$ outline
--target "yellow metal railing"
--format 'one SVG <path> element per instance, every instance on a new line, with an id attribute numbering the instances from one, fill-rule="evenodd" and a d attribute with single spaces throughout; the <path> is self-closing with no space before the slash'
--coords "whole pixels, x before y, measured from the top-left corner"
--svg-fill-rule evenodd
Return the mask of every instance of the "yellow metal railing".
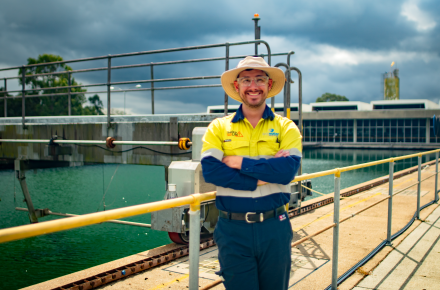
<path id="1" fill-rule="evenodd" d="M 0 243 L 23 239 L 51 233 L 101 223 L 111 220 L 129 217 L 137 215 L 144 214 L 171 208 L 186 205 L 190 205 L 191 209 L 195 210 L 200 207 L 200 202 L 211 200 L 215 198 L 215 192 L 208 192 L 210 193 L 199 194 L 195 194 L 183 197 L 155 202 L 116 209 L 100 212 L 82 215 L 77 217 L 73 217 L 38 223 L 8 228 L 0 230 Z"/>
<path id="2" fill-rule="evenodd" d="M 425 152 L 413 154 L 397 157 L 385 159 L 380 160 L 361 164 L 355 165 L 324 171 L 308 174 L 301 175 L 296 177 L 292 182 L 296 182 L 309 179 L 330 175 L 332 174 L 337 175 L 343 172 L 369 167 L 381 164 L 412 158 L 435 153 L 440 152 L 440 149 L 437 149 Z"/>
<path id="3" fill-rule="evenodd" d="M 196 194 L 183 197 L 144 204 L 101 212 L 83 215 L 66 219 L 54 220 L 36 224 L 26 225 L 10 228 L 0 230 L 0 243 L 12 241 L 61 231 L 100 223 L 110 220 L 124 218 L 185 205 L 190 205 L 192 211 L 198 210 L 201 202 L 215 199 L 216 192 L 208 192 L 210 193 Z M 346 167 L 297 176 L 292 182 L 298 182 L 303 180 L 315 178 L 333 174 L 338 177 L 343 172 L 349 171 L 381 164 L 440 152 L 440 148 L 435 150 L 398 157 L 385 159 Z"/>

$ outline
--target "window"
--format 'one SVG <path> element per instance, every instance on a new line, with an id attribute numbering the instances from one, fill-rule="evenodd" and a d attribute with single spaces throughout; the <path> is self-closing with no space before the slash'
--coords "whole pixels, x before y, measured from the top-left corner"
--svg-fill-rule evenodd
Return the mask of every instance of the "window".
<path id="1" fill-rule="evenodd" d="M 377 134 L 376 132 L 377 136 L 376 134 L 377 138 L 377 142 L 383 142 L 383 128 L 379 127 L 381 128 L 377 128 Z"/>
<path id="2" fill-rule="evenodd" d="M 418 133 L 418 128 L 412 128 L 412 138 L 411 142 L 415 143 L 419 142 Z"/>
<path id="3" fill-rule="evenodd" d="M 376 142 L 376 128 L 372 128 L 374 127 L 370 128 L 370 142 Z"/>

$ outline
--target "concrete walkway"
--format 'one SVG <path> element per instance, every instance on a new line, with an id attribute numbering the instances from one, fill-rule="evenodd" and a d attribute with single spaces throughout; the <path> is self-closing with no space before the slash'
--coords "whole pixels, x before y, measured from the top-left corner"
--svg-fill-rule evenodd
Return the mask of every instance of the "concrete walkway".
<path id="1" fill-rule="evenodd" d="M 377 289 L 382 290 L 407 289 L 440 289 L 440 207 L 437 207 L 427 218 L 396 247 L 373 271 L 373 272 L 360 282 L 353 290 Z"/>

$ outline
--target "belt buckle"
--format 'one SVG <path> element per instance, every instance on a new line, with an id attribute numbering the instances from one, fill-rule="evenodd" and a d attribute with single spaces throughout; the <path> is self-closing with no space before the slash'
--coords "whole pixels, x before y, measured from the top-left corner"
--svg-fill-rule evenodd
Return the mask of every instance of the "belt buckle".
<path id="1" fill-rule="evenodd" d="M 258 214 L 255 212 L 247 212 L 245 215 L 245 221 L 248 223 L 255 223 L 255 221 L 251 221 L 248 219 L 248 215 L 251 214 Z M 260 213 L 260 222 L 263 222 L 264 221 L 264 217 L 263 213 Z"/>

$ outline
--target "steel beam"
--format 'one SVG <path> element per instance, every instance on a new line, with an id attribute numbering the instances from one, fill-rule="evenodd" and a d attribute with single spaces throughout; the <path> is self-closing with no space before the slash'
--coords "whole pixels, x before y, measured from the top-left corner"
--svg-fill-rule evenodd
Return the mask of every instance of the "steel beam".
<path id="1" fill-rule="evenodd" d="M 16 159 L 14 165 L 15 169 L 16 177 L 19 181 L 28 209 L 29 213 L 29 219 L 31 223 L 38 223 L 38 219 L 32 201 L 27 185 L 26 180 L 25 173 L 24 169 L 22 165 L 23 161 Z"/>

